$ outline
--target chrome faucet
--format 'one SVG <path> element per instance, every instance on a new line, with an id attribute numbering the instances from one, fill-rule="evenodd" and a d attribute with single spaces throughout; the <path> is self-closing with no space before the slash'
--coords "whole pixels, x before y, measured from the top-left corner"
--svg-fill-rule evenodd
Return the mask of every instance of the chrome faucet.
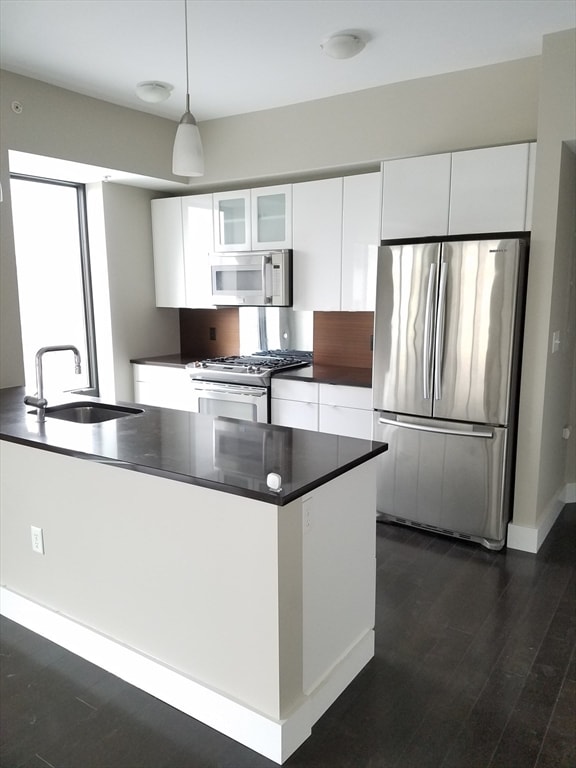
<path id="1" fill-rule="evenodd" d="M 70 350 L 74 353 L 75 371 L 76 375 L 81 373 L 81 360 L 79 351 L 75 346 L 71 345 L 44 346 L 38 350 L 35 357 L 36 377 L 37 391 L 35 396 L 24 396 L 24 404 L 37 407 L 37 422 L 45 422 L 45 410 L 48 403 L 43 394 L 43 379 L 42 358 L 45 353 L 50 352 Z"/>

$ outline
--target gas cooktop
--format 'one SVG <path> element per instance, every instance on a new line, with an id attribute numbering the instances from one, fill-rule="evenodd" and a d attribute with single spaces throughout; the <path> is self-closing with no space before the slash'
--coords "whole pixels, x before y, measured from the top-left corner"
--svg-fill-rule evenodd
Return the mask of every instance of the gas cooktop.
<path id="1" fill-rule="evenodd" d="M 311 359 L 301 359 L 295 355 L 279 356 L 281 349 L 272 353 L 262 352 L 246 356 L 232 356 L 213 358 L 191 363 L 186 366 L 192 379 L 198 380 L 224 382 L 262 386 L 269 386 L 271 376 L 275 373 L 287 369 L 303 367 L 310 364 Z"/>

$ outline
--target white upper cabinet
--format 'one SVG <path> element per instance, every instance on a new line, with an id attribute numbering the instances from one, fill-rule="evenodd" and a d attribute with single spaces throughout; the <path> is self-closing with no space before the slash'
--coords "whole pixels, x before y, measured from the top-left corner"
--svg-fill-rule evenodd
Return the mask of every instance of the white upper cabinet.
<path id="1" fill-rule="evenodd" d="M 531 226 L 531 211 L 535 144 L 520 144 L 387 161 L 382 164 L 382 239 L 411 238 L 529 230 Z"/>
<path id="2" fill-rule="evenodd" d="M 252 246 L 253 250 L 264 249 L 279 249 L 292 247 L 292 184 L 251 190 L 251 220 Z"/>
<path id="3" fill-rule="evenodd" d="M 185 275 L 182 222 L 181 198 L 152 199 L 151 206 L 156 302 L 157 307 L 184 307 L 186 300 Z"/>
<path id="4" fill-rule="evenodd" d="M 407 238 L 430 236 L 442 236 L 448 233 L 448 222 L 450 191 L 451 153 L 441 154 L 387 161 L 382 164 L 382 239 Z"/>
<path id="5" fill-rule="evenodd" d="M 210 299 L 210 268 L 207 256 L 213 248 L 212 209 L 212 194 L 152 200 L 151 204 L 156 295 L 156 305 L 160 307 L 195 308 L 212 306 Z"/>
<path id="6" fill-rule="evenodd" d="M 524 230 L 526 222 L 529 156 L 529 144 L 519 144 L 459 152 L 452 154 L 452 169 L 449 226 L 449 234 L 466 234 Z"/>
<path id="7" fill-rule="evenodd" d="M 341 265 L 343 182 L 342 177 L 293 184 L 293 309 L 298 310 L 339 311 L 341 303 Z"/>
<path id="8" fill-rule="evenodd" d="M 218 252 L 259 250 L 291 247 L 292 237 L 292 224 L 291 215 L 292 193 L 291 184 L 257 189 L 214 193 L 213 198 L 214 232 L 214 250 Z"/>
<path id="9" fill-rule="evenodd" d="M 250 190 L 213 193 L 214 231 L 214 248 L 217 252 L 251 250 Z"/>
<path id="10" fill-rule="evenodd" d="M 378 172 L 345 177 L 343 181 L 342 250 L 341 285 L 341 311 L 373 311 L 375 307 L 375 296 L 377 253 L 379 243 L 381 196 L 381 174 Z"/>
<path id="11" fill-rule="evenodd" d="M 210 254 L 213 249 L 213 236 L 212 213 L 213 205 L 212 194 L 201 194 L 182 198 L 183 238 L 185 272 L 186 300 L 185 308 L 204 308 L 213 306 L 211 284 Z"/>

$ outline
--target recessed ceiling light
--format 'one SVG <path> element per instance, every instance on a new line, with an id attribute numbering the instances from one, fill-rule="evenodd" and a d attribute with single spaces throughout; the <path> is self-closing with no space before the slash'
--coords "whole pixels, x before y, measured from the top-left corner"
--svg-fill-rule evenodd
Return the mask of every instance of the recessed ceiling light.
<path id="1" fill-rule="evenodd" d="M 168 99 L 173 89 L 172 85 L 168 83 L 159 81 L 144 81 L 136 84 L 136 95 L 142 100 L 151 103 L 157 103 Z"/>
<path id="2" fill-rule="evenodd" d="M 365 46 L 365 41 L 359 36 L 355 34 L 341 32 L 331 36 L 321 44 L 322 51 L 332 58 L 341 59 L 351 58 L 361 52 Z"/>

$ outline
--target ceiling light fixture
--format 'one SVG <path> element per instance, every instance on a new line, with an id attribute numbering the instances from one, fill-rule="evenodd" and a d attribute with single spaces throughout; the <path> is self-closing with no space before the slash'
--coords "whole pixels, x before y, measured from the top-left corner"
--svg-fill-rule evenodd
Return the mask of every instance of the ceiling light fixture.
<path id="1" fill-rule="evenodd" d="M 204 163 L 202 143 L 196 120 L 190 111 L 189 82 L 188 22 L 187 5 L 187 0 L 184 0 L 185 12 L 186 69 L 186 110 L 179 123 L 175 138 L 173 152 L 173 165 L 172 170 L 173 174 L 183 176 L 202 176 L 204 172 Z"/>
<path id="2" fill-rule="evenodd" d="M 168 99 L 173 89 L 172 85 L 168 83 L 159 81 L 145 81 L 137 83 L 136 87 L 136 95 L 143 101 L 151 103 L 158 103 Z"/>
<path id="3" fill-rule="evenodd" d="M 332 58 L 341 59 L 351 58 L 361 52 L 365 46 L 365 41 L 356 34 L 341 32 L 330 37 L 321 44 L 322 51 Z"/>

